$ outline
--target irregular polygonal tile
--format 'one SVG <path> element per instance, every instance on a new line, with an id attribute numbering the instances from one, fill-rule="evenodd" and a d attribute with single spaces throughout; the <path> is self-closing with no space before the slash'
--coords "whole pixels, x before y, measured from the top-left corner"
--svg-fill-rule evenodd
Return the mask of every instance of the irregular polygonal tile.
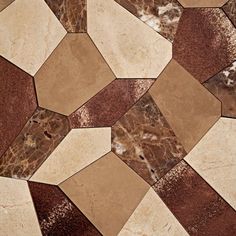
<path id="1" fill-rule="evenodd" d="M 67 34 L 66 36 L 37 73 L 35 77 L 35 81 L 39 104 L 40 106 L 63 114 L 68 115 L 74 111 L 103 88 L 115 78 L 110 69 L 92 42 L 87 34 Z"/>
<path id="2" fill-rule="evenodd" d="M 0 229 L 1 235 L 8 236 L 14 235 L 21 236 L 31 235 L 36 236 L 40 236 L 41 234 L 39 225 L 37 219 L 33 204 L 28 187 L 27 183 L 26 181 L 16 180 L 0 177 L 0 187 L 1 191 L 0 198 Z"/>
<path id="3" fill-rule="evenodd" d="M 33 81 L 33 78 L 6 60 L 4 58 L 0 57 L 0 115 L 0 156 L 3 154 L 21 130 L 36 108 L 37 104 Z"/>
<path id="4" fill-rule="evenodd" d="M 158 32 L 164 37 L 171 41 L 173 41 L 178 26 L 178 22 L 181 16 L 182 12 L 182 7 L 177 0 L 114 0 L 137 17 L 142 21 Z"/>
<path id="5" fill-rule="evenodd" d="M 190 7 L 188 8 L 197 7 L 220 7 L 224 5 L 227 1 L 228 0 L 177 0 L 185 7 Z"/>
<path id="6" fill-rule="evenodd" d="M 174 60 L 172 60 L 155 83 L 150 90 L 150 93 L 166 119 L 184 147 L 187 152 L 189 152 L 208 130 L 218 119 L 221 115 L 221 103 L 210 93 L 193 77 L 182 67 Z"/>
<path id="7" fill-rule="evenodd" d="M 236 213 L 213 189 L 189 166 L 183 161 L 164 176 L 160 181 L 155 184 L 154 188 L 164 202 L 190 235 L 224 235 L 226 236 L 235 234 L 236 230 Z"/>
<path id="8" fill-rule="evenodd" d="M 151 185 L 153 184 L 164 175 L 184 157 L 186 153 L 183 147 L 176 137 L 174 133 L 149 94 L 147 94 L 130 109 L 112 128 L 112 151 L 116 154 L 127 164 L 144 179 Z"/>
<path id="9" fill-rule="evenodd" d="M 86 32 L 87 26 L 87 21 L 86 4 L 86 0 L 45 0 L 45 1 L 65 28 L 68 32 Z"/>
<path id="10" fill-rule="evenodd" d="M 139 99 L 140 99 L 151 86 L 155 80 L 147 79 L 142 80 L 140 79 L 116 79 L 96 95 L 84 105 L 69 116 L 70 123 L 72 128 L 85 127 L 90 127 L 111 126 Z"/>
<path id="11" fill-rule="evenodd" d="M 77 172 L 81 170 L 107 153 L 111 150 L 111 128 L 92 128 L 90 129 L 76 129 L 71 131 L 50 156 L 42 165 L 36 172 L 32 177 L 31 180 L 39 182 L 54 184 L 58 184 L 70 177 Z"/>
<path id="12" fill-rule="evenodd" d="M 119 236 L 142 236 L 146 235 L 149 236 L 153 236 L 158 234 L 158 236 L 175 235 L 187 236 L 188 234 L 166 206 L 154 191 L 152 188 L 151 188 L 144 197 L 131 216 L 118 235 Z"/>
<path id="13" fill-rule="evenodd" d="M 65 35 L 67 33 L 47 6 L 44 1 L 34 0 L 29 1 L 27 0 L 15 0 L 11 5 L 1 12 L 0 17 L 0 34 L 5 36 L 0 38 L 0 55 L 1 55 L 27 72 L 33 76 Z"/>
<path id="14" fill-rule="evenodd" d="M 170 60 L 172 56 L 172 44 L 149 27 L 133 16 L 113 0 L 87 0 L 88 16 L 88 32 L 94 42 L 118 78 L 156 78 L 161 72 Z"/>
<path id="15" fill-rule="evenodd" d="M 223 8 L 224 11 L 229 18 L 236 27 L 236 1 L 234 0 L 228 0 L 227 4 L 224 5 Z"/>
<path id="16" fill-rule="evenodd" d="M 38 217 L 41 230 L 43 235 L 68 235 L 91 236 L 99 236 L 101 235 L 98 231 L 81 212 L 78 208 L 73 205 L 73 204 L 57 186 L 43 184 L 31 182 L 28 182 L 29 186 L 32 197 L 36 210 Z"/>
<path id="17" fill-rule="evenodd" d="M 0 175 L 3 176 L 24 179 L 29 179 L 31 176 L 62 140 L 66 135 L 69 131 L 69 123 L 66 117 L 44 109 L 38 108 L 26 124 L 20 133 L 14 141 L 9 148 L 0 159 Z"/>
<path id="18" fill-rule="evenodd" d="M 142 199 L 150 187 L 125 164 L 117 157 L 112 153 L 110 153 L 75 175 L 60 185 L 61 188 L 75 204 L 85 215 L 100 231 L 103 235 L 116 236 Z"/>
<path id="19" fill-rule="evenodd" d="M 236 128 L 236 120 L 234 119 L 221 118 L 208 132 L 194 148 L 186 157 L 186 161 L 224 198 L 230 205 L 236 209 L 236 191 L 235 187 L 236 177 L 236 148 L 235 144 Z"/>
<path id="20" fill-rule="evenodd" d="M 0 11 L 1 11 L 12 3 L 14 0 L 0 0 Z"/>
<path id="21" fill-rule="evenodd" d="M 173 58 L 177 61 L 197 79 L 201 82 L 205 81 L 233 62 L 236 58 L 236 29 L 221 9 L 215 8 L 196 8 L 194 9 L 185 9 L 182 14 L 175 37 L 173 45 Z"/>

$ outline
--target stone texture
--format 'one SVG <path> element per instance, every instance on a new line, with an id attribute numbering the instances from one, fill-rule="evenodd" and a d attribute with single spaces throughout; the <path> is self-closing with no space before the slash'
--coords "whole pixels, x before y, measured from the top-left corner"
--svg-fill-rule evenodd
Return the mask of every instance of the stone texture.
<path id="1" fill-rule="evenodd" d="M 197 7 L 220 7 L 224 5 L 227 1 L 228 0 L 177 0 L 185 7 L 190 7 L 188 8 Z"/>
<path id="2" fill-rule="evenodd" d="M 223 9 L 226 14 L 235 26 L 236 26 L 236 1 L 234 0 L 228 0 L 228 1 L 223 7 Z"/>
<path id="3" fill-rule="evenodd" d="M 112 128 L 112 150 L 127 164 L 144 179 L 151 185 L 153 184 L 169 171 L 174 166 L 186 155 L 186 153 L 183 147 L 176 137 L 174 133 L 149 94 L 147 94 L 128 111 Z"/>
<path id="4" fill-rule="evenodd" d="M 43 107 L 63 114 L 68 115 L 74 111 L 98 92 L 115 78 L 110 69 L 92 42 L 87 34 L 67 34 L 67 35 L 45 63 L 38 72 L 35 77 L 36 88 L 38 97 L 39 105 Z"/>
<path id="5" fill-rule="evenodd" d="M 14 0 L 0 0 L 0 11 L 1 11 L 11 4 Z"/>

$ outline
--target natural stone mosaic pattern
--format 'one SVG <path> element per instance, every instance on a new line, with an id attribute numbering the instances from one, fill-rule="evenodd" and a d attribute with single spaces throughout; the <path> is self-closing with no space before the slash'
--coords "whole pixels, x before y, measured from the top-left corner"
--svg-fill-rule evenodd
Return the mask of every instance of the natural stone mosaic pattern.
<path id="1" fill-rule="evenodd" d="M 223 8 L 224 11 L 229 18 L 236 27 L 236 1 L 234 0 L 228 0 L 227 4 L 224 5 Z"/>
<path id="2" fill-rule="evenodd" d="M 220 7 L 224 5 L 227 1 L 228 0 L 177 0 L 185 7 L 190 7 L 188 8 L 197 7 Z"/>
<path id="3" fill-rule="evenodd" d="M 1 11 L 11 4 L 14 0 L 0 0 L 0 11 Z"/>

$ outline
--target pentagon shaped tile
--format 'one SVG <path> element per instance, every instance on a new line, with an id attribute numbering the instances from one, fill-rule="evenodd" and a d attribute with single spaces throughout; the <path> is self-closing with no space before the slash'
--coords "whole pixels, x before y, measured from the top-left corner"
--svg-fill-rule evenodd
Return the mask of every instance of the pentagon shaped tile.
<path id="1" fill-rule="evenodd" d="M 111 150 L 111 128 L 92 128 L 90 129 L 76 129 L 71 131 L 50 156 L 41 166 L 32 177 L 31 180 L 38 182 L 41 182 L 53 184 L 58 184 L 70 177 L 77 172 L 81 170 L 107 153 Z"/>
<path id="2" fill-rule="evenodd" d="M 115 74 L 117 78 L 156 78 L 161 72 L 170 60 L 172 56 L 172 44 L 167 40 L 149 27 L 133 16 L 121 6 L 113 0 L 87 0 L 88 16 L 88 33 L 96 45 Z"/>
<path id="3" fill-rule="evenodd" d="M 35 77 L 35 81 L 39 104 L 40 106 L 63 114 L 68 115 L 74 111 L 98 92 L 115 78 L 110 69 L 92 42 L 87 34 L 67 34 L 66 36 L 37 73 Z"/>
<path id="4" fill-rule="evenodd" d="M 234 0 L 228 0 L 227 4 L 224 5 L 223 8 L 224 11 L 229 18 L 232 22 L 234 25 L 235 27 L 236 25 L 236 1 Z"/>
<path id="5" fill-rule="evenodd" d="M 32 114 L 36 108 L 37 104 L 33 81 L 33 78 L 0 56 L 0 99 L 1 97 L 0 104 L 0 156 L 3 154 L 16 137 Z"/>
<path id="6" fill-rule="evenodd" d="M 14 0 L 0 0 L 0 11 L 1 11 L 11 4 Z"/>
<path id="7" fill-rule="evenodd" d="M 135 209 L 145 195 L 149 188 L 147 184 L 116 156 L 112 153 L 110 153 L 105 156 L 61 184 L 60 187 L 66 194 L 85 215 L 99 230 L 103 235 L 116 236 Z"/>
<path id="8" fill-rule="evenodd" d="M 15 0 L 11 5 L 1 12 L 0 17 L 0 34 L 5 36 L 0 38 L 0 55 L 1 55 L 27 72 L 32 75 L 34 75 L 47 58 L 66 34 L 66 32 L 62 26 L 57 20 L 44 1 L 32 0 L 30 2 L 27 0 Z"/>
<path id="9" fill-rule="evenodd" d="M 227 1 L 228 0 L 178 0 L 183 6 L 187 8 L 190 7 L 188 8 L 201 7 L 220 7 L 224 5 Z"/>
<path id="10" fill-rule="evenodd" d="M 204 82 L 205 81 L 232 63 L 236 58 L 236 29 L 221 9 L 215 8 L 196 8 L 194 9 L 185 9 L 179 22 L 178 28 L 173 45 L 173 58 L 177 61 L 200 82 Z"/>

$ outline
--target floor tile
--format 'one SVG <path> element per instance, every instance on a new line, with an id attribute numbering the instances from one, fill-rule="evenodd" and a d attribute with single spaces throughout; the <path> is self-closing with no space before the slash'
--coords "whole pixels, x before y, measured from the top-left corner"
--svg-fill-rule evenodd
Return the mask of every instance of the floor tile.
<path id="1" fill-rule="evenodd" d="M 173 57 L 200 82 L 204 82 L 230 64 L 236 59 L 236 30 L 233 25 L 221 9 L 213 8 L 197 8 L 193 9 L 185 9 L 179 22 L 178 28 L 173 45 Z"/>
<path id="2" fill-rule="evenodd" d="M 9 148 L 0 159 L 0 175 L 3 176 L 23 179 L 27 179 L 31 177 L 31 176 L 62 140 L 66 135 L 69 131 L 69 126 L 68 121 L 65 116 L 49 111 L 44 109 L 38 108 L 26 124 L 20 133 L 14 141 Z"/>
<path id="3" fill-rule="evenodd" d="M 93 236 L 99 236 L 101 235 L 98 231 L 81 212 L 78 208 L 73 205 L 73 204 L 57 186 L 43 184 L 31 182 L 29 182 L 29 186 L 32 197 L 38 217 L 39 222 L 41 230 L 43 235 L 56 235 L 60 236 L 65 235 Z"/>
<path id="4" fill-rule="evenodd" d="M 0 11 L 1 11 L 11 4 L 14 0 L 0 0 Z"/>
<path id="5" fill-rule="evenodd" d="M 98 92 L 115 78 L 108 66 L 92 42 L 87 34 L 67 34 L 67 35 L 37 73 L 35 77 L 36 87 L 39 103 L 40 106 L 63 114 L 68 115 L 74 111 Z"/>
<path id="6" fill-rule="evenodd" d="M 172 55 L 172 47 L 171 43 L 132 15 L 121 6 L 113 0 L 87 0 L 88 18 L 88 32 L 94 42 L 118 78 L 156 78 L 161 72 L 170 60 Z"/>
<path id="7" fill-rule="evenodd" d="M 189 166 L 183 161 L 182 161 L 154 186 L 154 188 L 165 203 L 190 235 L 219 235 L 223 236 L 234 235 L 236 231 L 236 213 L 211 187 Z"/>
<path id="8" fill-rule="evenodd" d="M 39 182 L 54 184 L 59 184 L 77 172 L 81 170 L 107 153 L 111 150 L 111 128 L 92 128 L 90 129 L 79 129 L 71 130 L 70 132 L 45 162 L 41 166 L 32 177 L 31 180 Z"/>
<path id="9" fill-rule="evenodd" d="M 130 216 L 144 196 L 150 187 L 117 157 L 112 153 L 107 154 L 107 155 L 66 181 L 60 185 L 61 188 L 74 203 L 102 233 L 103 235 L 116 236 Z"/>
<path id="10" fill-rule="evenodd" d="M 66 32 L 50 10 L 44 1 L 32 0 L 30 2 L 27 0 L 15 0 L 10 6 L 0 13 L 0 34 L 5 36 L 0 38 L 0 55 L 4 57 L 30 74 L 34 75 L 61 40 L 65 36 Z"/>
<path id="11" fill-rule="evenodd" d="M 227 1 L 228 0 L 177 0 L 185 7 L 190 7 L 188 8 L 197 7 L 220 7 L 224 5 Z"/>
<path id="12" fill-rule="evenodd" d="M 227 4 L 224 5 L 223 8 L 224 11 L 229 18 L 236 27 L 236 1 L 234 0 L 228 0 Z"/>
<path id="13" fill-rule="evenodd" d="M 208 130 L 218 119 L 221 115 L 221 103 L 212 95 L 182 67 L 173 59 L 149 91 L 161 111 L 165 117 L 187 152 L 189 152 Z"/>
<path id="14" fill-rule="evenodd" d="M 151 185 L 161 178 L 165 174 L 183 158 L 186 154 L 186 153 L 183 147 L 176 137 L 173 131 L 149 94 L 147 94 L 126 113 L 112 128 L 112 150 L 127 164 Z"/>

